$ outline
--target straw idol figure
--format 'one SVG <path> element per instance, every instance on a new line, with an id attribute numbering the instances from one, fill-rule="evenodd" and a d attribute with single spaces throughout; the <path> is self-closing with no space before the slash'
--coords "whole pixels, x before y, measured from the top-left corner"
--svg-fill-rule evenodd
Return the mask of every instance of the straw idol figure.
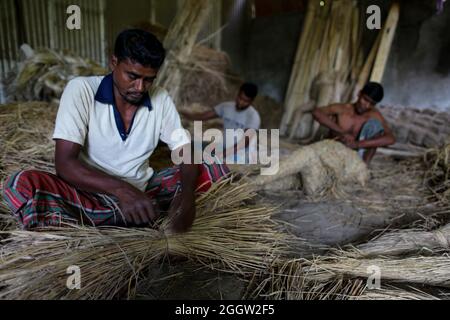
<path id="1" fill-rule="evenodd" d="M 377 148 L 395 144 L 395 138 L 385 119 L 382 115 L 374 106 L 383 99 L 384 93 L 383 87 L 379 83 L 369 82 L 359 93 L 357 101 L 353 104 L 335 104 L 321 108 L 316 108 L 313 113 L 314 118 L 321 124 L 330 129 L 331 138 L 337 139 L 350 148 L 358 151 L 361 157 L 368 165 L 374 156 Z"/>
<path id="2" fill-rule="evenodd" d="M 195 218 L 195 193 L 209 190 L 210 185 L 230 173 L 226 166 L 217 164 L 184 164 L 156 172 L 148 165 L 148 160 L 160 140 L 166 143 L 171 149 L 181 153 L 182 148 L 191 142 L 182 127 L 179 115 L 172 100 L 166 91 L 152 85 L 165 58 L 165 50 L 155 36 L 142 30 L 133 29 L 124 31 L 118 36 L 111 62 L 112 73 L 106 76 L 81 77 L 71 80 L 66 87 L 60 102 L 53 138 L 56 142 L 55 159 L 56 175 L 38 171 L 24 171 L 14 174 L 7 179 L 4 186 L 4 197 L 12 212 L 24 229 L 67 224 L 80 224 L 98 226 L 147 226 L 160 215 L 159 207 L 165 207 L 171 220 L 171 231 L 176 232 L 185 232 L 191 227 Z"/>

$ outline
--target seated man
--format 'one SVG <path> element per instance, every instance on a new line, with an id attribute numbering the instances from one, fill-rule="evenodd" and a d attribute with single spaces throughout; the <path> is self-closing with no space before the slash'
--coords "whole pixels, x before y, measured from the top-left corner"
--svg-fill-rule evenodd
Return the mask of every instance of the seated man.
<path id="1" fill-rule="evenodd" d="M 369 164 L 375 154 L 377 148 L 387 146 L 395 143 L 395 139 L 392 132 L 383 116 L 374 106 L 383 99 L 384 92 L 382 87 L 379 83 L 369 82 L 361 91 L 358 96 L 358 100 L 353 104 L 335 104 L 321 108 L 316 108 L 313 112 L 313 116 L 318 122 L 331 130 L 331 134 L 330 138 L 338 139 L 350 148 L 357 150 L 364 161 Z"/>
<path id="2" fill-rule="evenodd" d="M 95 226 L 147 226 L 159 216 L 158 205 L 166 205 L 171 222 L 171 232 L 183 232 L 189 230 L 195 218 L 195 191 L 207 191 L 211 184 L 228 173 L 228 169 L 222 165 L 184 164 L 157 172 L 148 166 L 148 160 L 160 140 L 168 144 L 171 150 L 178 150 L 190 143 L 188 135 L 172 135 L 174 130 L 182 129 L 180 118 L 171 99 L 166 91 L 152 85 L 165 58 L 165 51 L 161 43 L 150 33 L 136 29 L 123 31 L 117 38 L 111 62 L 112 73 L 106 76 L 81 77 L 73 79 L 67 85 L 61 98 L 53 137 L 56 142 L 55 159 L 56 175 L 39 171 L 24 171 L 14 174 L 7 179 L 3 189 L 4 197 L 12 212 L 24 229 L 80 223 Z"/>
<path id="3" fill-rule="evenodd" d="M 240 88 L 235 101 L 224 102 L 214 107 L 213 110 L 202 113 L 193 114 L 186 112 L 179 112 L 190 120 L 205 121 L 216 118 L 220 118 L 223 119 L 223 125 L 225 130 L 230 129 L 242 129 L 245 133 L 250 129 L 258 130 L 260 128 L 261 120 L 258 111 L 251 105 L 256 97 L 258 92 L 258 89 L 256 85 L 251 83 L 244 83 Z M 242 145 L 244 147 L 246 155 L 256 151 L 251 145 L 250 139 L 254 139 L 252 135 L 246 135 L 242 137 L 238 137 L 238 141 L 235 140 L 229 148 L 223 151 L 226 157 L 231 154 L 234 156 L 231 159 L 233 163 L 245 163 L 246 159 L 239 159 L 238 147 Z M 224 146 L 226 146 L 226 142 L 224 138 Z"/>

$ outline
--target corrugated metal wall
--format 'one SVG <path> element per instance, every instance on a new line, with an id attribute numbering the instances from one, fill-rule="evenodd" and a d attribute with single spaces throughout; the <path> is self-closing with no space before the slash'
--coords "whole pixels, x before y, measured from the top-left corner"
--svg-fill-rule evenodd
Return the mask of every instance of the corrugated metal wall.
<path id="1" fill-rule="evenodd" d="M 18 29 L 18 25 L 15 7 L 15 0 L 0 0 L 0 70 L 0 78 L 3 78 L 5 74 L 15 66 L 18 55 L 18 35 L 17 31 Z"/>
<path id="2" fill-rule="evenodd" d="M 17 62 L 19 58 L 19 48 L 21 44 L 27 43 L 33 48 L 40 48 L 45 47 L 59 50 L 66 49 L 84 57 L 93 59 L 105 65 L 106 61 L 105 48 L 105 25 L 104 20 L 105 0 L 0 0 L 0 77 L 4 78 L 7 73 Z M 66 26 L 66 22 L 69 15 L 66 11 L 70 5 L 78 5 L 81 10 L 81 30 L 69 30 Z"/>

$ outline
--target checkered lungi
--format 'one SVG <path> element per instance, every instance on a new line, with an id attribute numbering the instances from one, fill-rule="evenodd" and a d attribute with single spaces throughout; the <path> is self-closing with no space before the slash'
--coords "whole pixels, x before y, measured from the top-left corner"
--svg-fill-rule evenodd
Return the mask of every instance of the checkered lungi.
<path id="1" fill-rule="evenodd" d="M 109 195 L 93 193 L 78 190 L 53 174 L 41 171 L 31 170 L 14 173 L 6 180 L 3 186 L 3 196 L 12 214 L 18 221 L 22 228 L 27 230 L 49 226 L 61 226 L 65 224 L 80 224 L 94 226 L 124 226 L 125 224 L 120 213 L 118 199 Z M 156 172 L 149 181 L 145 192 L 148 196 L 159 201 L 170 201 L 181 188 L 181 170 L 179 165 Z M 215 164 L 210 165 L 202 164 L 197 183 L 197 192 L 206 192 L 214 182 L 218 181 L 229 174 L 229 170 L 225 165 Z"/>

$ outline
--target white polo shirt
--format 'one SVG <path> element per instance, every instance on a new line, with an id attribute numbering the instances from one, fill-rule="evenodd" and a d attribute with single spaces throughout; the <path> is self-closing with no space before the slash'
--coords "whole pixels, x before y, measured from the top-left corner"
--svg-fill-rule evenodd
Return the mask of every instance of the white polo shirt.
<path id="1" fill-rule="evenodd" d="M 169 148 L 173 150 L 190 142 L 189 138 L 183 129 L 179 115 L 172 100 L 164 89 L 156 87 L 152 88 L 146 96 L 141 107 L 137 110 L 128 132 L 124 132 L 124 127 L 119 113 L 114 104 L 113 83 L 111 74 L 107 76 L 81 77 L 75 78 L 68 83 L 61 98 L 54 131 L 53 139 L 61 139 L 76 143 L 82 146 L 79 159 L 87 165 L 123 180 L 144 191 L 154 172 L 147 162 L 160 140 L 168 144 Z M 171 135 L 176 129 L 178 134 Z"/>

